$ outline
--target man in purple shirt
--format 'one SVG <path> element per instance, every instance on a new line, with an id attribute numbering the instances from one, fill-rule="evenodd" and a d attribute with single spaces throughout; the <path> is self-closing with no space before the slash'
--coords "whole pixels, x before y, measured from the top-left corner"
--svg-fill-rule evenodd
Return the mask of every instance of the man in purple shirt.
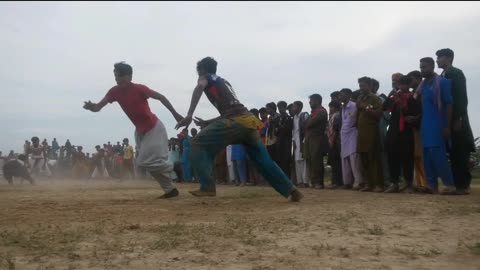
<path id="1" fill-rule="evenodd" d="M 342 103 L 342 125 L 340 134 L 341 136 L 341 148 L 342 170 L 344 185 L 344 189 L 351 189 L 355 185 L 354 189 L 359 190 L 364 186 L 361 172 L 360 157 L 357 151 L 358 130 L 357 129 L 357 110 L 356 103 L 351 101 L 352 90 L 345 88 L 340 91 L 339 99 Z"/>

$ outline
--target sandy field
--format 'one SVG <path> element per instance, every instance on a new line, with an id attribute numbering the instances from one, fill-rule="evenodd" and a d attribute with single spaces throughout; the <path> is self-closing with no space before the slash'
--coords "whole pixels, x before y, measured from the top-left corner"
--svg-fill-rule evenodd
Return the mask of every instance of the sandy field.
<path id="1" fill-rule="evenodd" d="M 471 196 L 452 196 L 405 194 L 379 194 L 348 191 L 302 189 L 306 198 L 300 203 L 292 203 L 282 197 L 269 187 L 238 187 L 218 185 L 217 197 L 195 198 L 187 192 L 197 188 L 197 184 L 178 184 L 180 197 L 169 200 L 159 200 L 155 198 L 163 193 L 154 181 L 103 181 L 45 180 L 34 186 L 16 181 L 14 186 L 8 186 L 5 180 L 0 183 L 0 269 L 41 270 L 54 269 L 230 269 L 272 270 L 277 269 L 383 269 L 429 269 L 480 270 L 480 186 L 475 186 Z"/>

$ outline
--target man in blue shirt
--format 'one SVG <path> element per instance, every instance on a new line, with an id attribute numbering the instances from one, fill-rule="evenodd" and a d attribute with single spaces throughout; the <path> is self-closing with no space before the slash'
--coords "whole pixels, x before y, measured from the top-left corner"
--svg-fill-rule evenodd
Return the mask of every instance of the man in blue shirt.
<path id="1" fill-rule="evenodd" d="M 433 58 L 427 57 L 420 60 L 420 70 L 424 79 L 418 87 L 417 95 L 421 95 L 422 101 L 422 108 L 421 131 L 424 159 L 424 165 L 426 173 L 428 189 L 433 193 L 438 193 L 438 187 L 437 180 L 439 176 L 445 186 L 441 194 L 450 195 L 457 193 L 453 183 L 453 175 L 447 159 L 447 150 L 446 148 L 449 143 L 451 132 L 452 103 L 451 86 L 451 81 L 440 76 L 434 72 L 435 63 Z"/>

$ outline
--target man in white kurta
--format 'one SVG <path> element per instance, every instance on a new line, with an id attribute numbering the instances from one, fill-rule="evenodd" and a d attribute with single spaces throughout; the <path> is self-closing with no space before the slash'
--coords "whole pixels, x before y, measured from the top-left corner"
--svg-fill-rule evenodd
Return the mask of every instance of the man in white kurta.
<path id="1" fill-rule="evenodd" d="M 295 168 L 297 181 L 297 185 L 300 187 L 309 187 L 309 181 L 308 172 L 302 151 L 303 147 L 304 134 L 302 126 L 305 122 L 308 117 L 308 113 L 302 112 L 303 106 L 302 102 L 298 101 L 294 101 L 292 108 L 292 112 L 294 113 L 293 125 L 292 136 L 294 151 Z"/>

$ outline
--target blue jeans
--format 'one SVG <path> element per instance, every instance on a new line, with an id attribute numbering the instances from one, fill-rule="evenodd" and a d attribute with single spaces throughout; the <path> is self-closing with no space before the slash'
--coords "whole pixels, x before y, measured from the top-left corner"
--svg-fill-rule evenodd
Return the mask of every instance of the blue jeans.
<path id="1" fill-rule="evenodd" d="M 246 183 L 248 177 L 247 176 L 247 165 L 246 160 L 233 160 L 233 163 L 235 168 L 236 176 L 236 180 L 244 184 Z"/>
<path id="2" fill-rule="evenodd" d="M 183 174 L 183 178 L 185 182 L 192 182 L 192 170 L 190 161 L 189 156 L 189 150 L 184 150 L 183 154 L 182 155 Z"/>
<path id="3" fill-rule="evenodd" d="M 244 144 L 249 157 L 251 158 L 260 174 L 265 178 L 274 189 L 287 199 L 291 192 L 295 188 L 289 178 L 277 165 L 270 157 L 265 146 L 260 140 L 257 130 L 248 128 L 230 119 L 220 119 L 213 122 L 201 130 L 196 137 L 192 139 L 190 152 L 191 164 L 195 175 L 199 178 L 201 191 L 216 191 L 215 181 L 212 177 L 213 164 L 215 157 L 218 153 L 228 145 L 233 144 Z"/>
<path id="4" fill-rule="evenodd" d="M 440 177 L 442 181 L 444 186 L 454 186 L 453 177 L 450 165 L 447 158 L 447 153 L 445 147 L 428 147 L 423 149 L 423 158 L 427 181 L 427 185 L 429 189 L 436 190 L 438 189 L 438 183 L 437 179 Z"/>

